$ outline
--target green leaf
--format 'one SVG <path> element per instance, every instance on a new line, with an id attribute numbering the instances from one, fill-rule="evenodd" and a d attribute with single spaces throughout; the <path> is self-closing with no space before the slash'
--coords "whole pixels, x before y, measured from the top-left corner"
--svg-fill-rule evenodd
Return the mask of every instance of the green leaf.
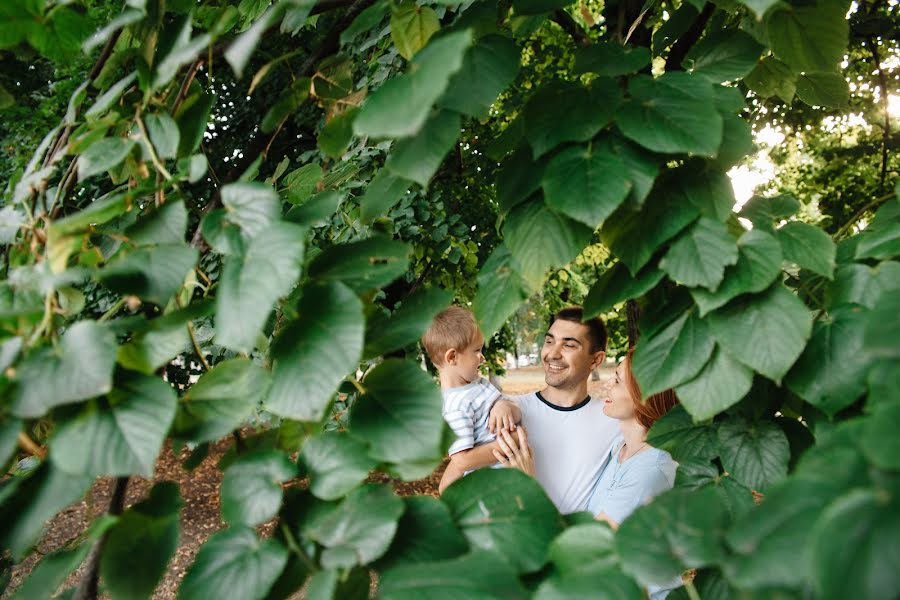
<path id="1" fill-rule="evenodd" d="M 797 76 L 796 85 L 797 98 L 812 106 L 821 106 L 837 108 L 848 106 L 850 92 L 847 81 L 841 72 L 823 72 L 821 73 L 802 73 Z"/>
<path id="2" fill-rule="evenodd" d="M 306 586 L 304 596 L 305 600 L 329 600 L 345 598 L 367 598 L 371 584 L 369 570 L 363 567 L 359 567 L 347 572 L 342 570 L 332 569 L 317 571 L 310 577 Z"/>
<path id="3" fill-rule="evenodd" d="M 894 553 L 900 534 L 900 505 L 895 496 L 880 490 L 857 489 L 851 491 L 830 505 L 820 517 L 811 534 L 812 558 L 812 578 L 817 595 L 826 600 L 844 598 L 865 589 L 864 595 L 871 598 L 888 597 L 895 593 L 900 585 L 900 575 L 895 568 Z"/>
<path id="4" fill-rule="evenodd" d="M 631 191 L 632 185 L 624 165 L 611 145 L 599 143 L 567 148 L 554 156 L 547 165 L 543 173 L 542 184 L 546 204 L 554 210 L 593 228 L 599 226 L 626 198 Z"/>
<path id="5" fill-rule="evenodd" d="M 385 164 L 385 168 L 395 175 L 420 184 L 424 189 L 437 171 L 447 153 L 454 145 L 460 133 L 461 118 L 458 113 L 448 110 L 441 110 L 432 114 L 417 134 L 413 137 L 400 140 L 396 143 L 390 156 Z"/>
<path id="6" fill-rule="evenodd" d="M 445 490 L 442 499 L 449 507 L 454 519 L 473 547 L 500 552 L 516 570 L 523 573 L 537 571 L 545 564 L 550 544 L 563 529 L 561 517 L 541 486 L 534 479 L 515 469 L 480 469 L 457 481 Z"/>
<path id="7" fill-rule="evenodd" d="M 288 202 L 295 205 L 299 205 L 303 203 L 316 192 L 323 179 L 324 174 L 321 166 L 317 163 L 309 163 L 293 171 L 285 176 L 282 181 L 285 187 L 282 190 L 282 194 Z"/>
<path id="8" fill-rule="evenodd" d="M 241 456 L 225 470 L 220 489 L 220 505 L 223 520 L 233 526 L 240 524 L 252 527 L 266 522 L 276 515 L 281 505 L 283 492 L 282 484 L 296 475 L 296 466 L 289 458 L 279 451 L 258 451 Z"/>
<path id="9" fill-rule="evenodd" d="M 321 281 L 341 281 L 355 291 L 362 292 L 386 285 L 407 271 L 411 248 L 404 243 L 382 236 L 375 236 L 363 240 L 332 246 L 315 257 L 309 266 L 308 272 L 310 276 Z"/>
<path id="10" fill-rule="evenodd" d="M 689 153 L 715 157 L 722 140 L 723 119 L 713 104 L 713 87 L 706 78 L 679 72 L 669 72 L 656 79 L 646 75 L 640 75 L 631 80 L 629 88 L 632 99 L 624 104 L 616 113 L 616 121 L 623 134 L 647 149 L 663 153 Z"/>
<path id="11" fill-rule="evenodd" d="M 717 465 L 711 462 L 702 462 L 689 461 L 679 464 L 676 476 L 675 487 L 693 490 L 698 490 L 708 488 L 716 491 L 732 519 L 739 517 L 756 506 L 753 495 L 750 489 L 737 481 L 728 473 L 720 473 Z"/>
<path id="12" fill-rule="evenodd" d="M 442 438 L 444 422 L 439 410 L 434 410 L 441 405 L 440 393 L 430 376 L 414 362 L 396 359 L 387 359 L 369 372 L 363 382 L 365 394 L 356 400 L 351 409 L 349 430 L 353 435 L 369 444 L 369 456 L 378 461 L 401 465 L 439 459 L 442 455 Z"/>
<path id="13" fill-rule="evenodd" d="M 637 508 L 620 526 L 615 538 L 617 550 L 623 564 L 623 570 L 634 577 L 644 585 L 656 584 L 663 585 L 680 576 L 684 568 L 693 568 L 715 564 L 725 556 L 722 538 L 727 518 L 727 513 L 720 497 L 713 489 L 707 488 L 699 490 L 675 489 L 658 496 L 650 504 Z"/>
<path id="14" fill-rule="evenodd" d="M 606 312 L 615 306 L 629 299 L 639 298 L 654 288 L 663 278 L 663 272 L 653 265 L 647 266 L 633 277 L 623 263 L 618 262 L 600 276 L 590 290 L 584 301 L 584 318 L 590 318 Z"/>
<path id="15" fill-rule="evenodd" d="M 112 331 L 93 321 L 81 321 L 70 326 L 63 335 L 59 347 L 43 349 L 29 354 L 17 367 L 15 379 L 19 384 L 15 387 L 12 411 L 13 415 L 24 418 L 37 418 L 55 406 L 76 402 L 104 394 L 112 390 L 117 345 L 115 336 Z"/>
<path id="16" fill-rule="evenodd" d="M 339 504 L 315 513 L 306 520 L 302 527 L 303 535 L 316 541 L 324 547 L 320 560 L 324 568 L 348 568 L 358 565 L 364 565 L 380 557 L 388 548 L 397 529 L 397 522 L 404 510 L 404 502 L 386 485 L 367 485 L 353 491 Z"/>
<path id="17" fill-rule="evenodd" d="M 253 53 L 265 32 L 281 18 L 287 8 L 287 3 L 275 3 L 256 19 L 250 27 L 242 33 L 229 45 L 224 54 L 226 60 L 232 68 L 236 76 L 240 78 Z"/>
<path id="18" fill-rule="evenodd" d="M 206 33 L 191 38 L 192 28 L 192 20 L 190 15 L 185 15 L 181 21 L 181 25 L 172 25 L 179 28 L 176 36 L 169 50 L 161 59 L 155 62 L 154 67 L 153 88 L 157 89 L 163 87 L 171 81 L 182 67 L 195 60 L 199 54 L 212 43 L 212 34 Z"/>
<path id="19" fill-rule="evenodd" d="M 743 160 L 747 156 L 753 153 L 756 148 L 751 128 L 748 122 L 740 116 L 732 114 L 723 114 L 723 139 L 716 158 L 712 163 L 715 168 L 726 171 Z"/>
<path id="20" fill-rule="evenodd" d="M 196 152 L 202 142 L 212 108 L 217 100 L 214 94 L 201 93 L 188 97 L 175 117 L 180 131 L 180 139 L 177 153 L 179 157 L 189 156 Z"/>
<path id="21" fill-rule="evenodd" d="M 863 333 L 863 345 L 874 357 L 900 358 L 900 346 L 897 342 L 900 337 L 900 320 L 896 319 L 896 315 L 900 313 L 900 295 L 894 293 L 882 294 L 880 300 L 870 314 Z"/>
<path id="22" fill-rule="evenodd" d="M 278 98 L 270 107 L 264 116 L 260 124 L 260 129 L 263 133 L 268 134 L 272 133 L 283 121 L 298 109 L 309 96 L 310 92 L 310 79 L 307 77 L 302 77 L 293 81 L 289 87 L 284 90 Z"/>
<path id="23" fill-rule="evenodd" d="M 792 103 L 796 90 L 796 81 L 797 75 L 785 64 L 773 56 L 766 56 L 756 66 L 743 80 L 750 90 L 763 98 L 776 96 L 788 104 Z"/>
<path id="24" fill-rule="evenodd" d="M 744 233 L 737 241 L 738 260 L 735 265 L 726 269 L 724 279 L 714 293 L 702 288 L 692 288 L 690 292 L 699 309 L 701 317 L 725 304 L 735 297 L 743 293 L 758 293 L 769 287 L 781 272 L 782 259 L 781 246 L 773 236 L 757 228 Z"/>
<path id="25" fill-rule="evenodd" d="M 498 331 L 518 307 L 527 299 L 528 293 L 525 285 L 518 273 L 514 270 L 512 257 L 507 247 L 502 244 L 496 247 L 491 255 L 480 269 L 477 278 L 478 288 L 474 301 L 474 311 L 482 332 L 488 340 Z"/>
<path id="26" fill-rule="evenodd" d="M 645 336 L 635 350 L 632 367 L 635 378 L 639 382 L 643 395 L 647 397 L 690 380 L 701 370 L 712 354 L 715 344 L 706 322 L 700 319 L 692 309 L 684 313 L 669 325 L 653 334 L 649 337 Z"/>
<path id="27" fill-rule="evenodd" d="M 871 258 L 884 259 L 894 258 L 900 254 L 900 227 L 897 222 L 900 204 L 895 200 L 885 203 L 876 214 L 872 222 L 860 236 L 855 255 L 857 259 Z"/>
<path id="28" fill-rule="evenodd" d="M 803 303 L 780 283 L 776 283 L 763 293 L 739 299 L 711 313 L 708 318 L 713 334 L 723 349 L 741 362 L 778 383 L 803 351 L 812 329 L 812 316 Z"/>
<path id="29" fill-rule="evenodd" d="M 89 227 L 104 224 L 130 210 L 130 202 L 131 198 L 129 194 L 114 191 L 94 201 L 84 209 L 52 223 L 48 231 L 49 239 L 83 231 Z"/>
<path id="30" fill-rule="evenodd" d="M 44 21 L 37 35 L 35 30 L 29 31 L 28 39 L 43 55 L 55 61 L 64 63 L 71 62 L 74 56 L 78 56 L 82 44 L 92 32 L 93 24 L 87 16 L 65 6 L 59 6 L 47 14 L 48 19 Z"/>
<path id="31" fill-rule="evenodd" d="M 187 276 L 193 269 L 198 259 L 198 250 L 183 243 L 178 243 L 137 248 L 121 255 L 97 273 L 98 279 L 112 291 L 122 294 L 133 294 L 145 301 L 164 307 L 182 286 Z"/>
<path id="32" fill-rule="evenodd" d="M 533 596 L 534 600 L 562 600 L 566 599 L 577 600 L 588 597 L 600 600 L 640 600 L 646 597 L 644 591 L 636 584 L 634 580 L 615 568 L 608 568 L 576 573 L 557 575 L 552 575 L 544 580 L 538 587 Z"/>
<path id="33" fill-rule="evenodd" d="M 900 422 L 900 404 L 885 402 L 874 407 L 871 416 L 866 419 L 863 431 L 863 435 L 860 439 L 862 449 L 868 459 L 875 465 L 882 469 L 895 471 L 900 469 L 900 450 L 895 433 Z"/>
<path id="34" fill-rule="evenodd" d="M 18 437 L 22 429 L 23 423 L 21 420 L 13 418 L 5 418 L 0 426 L 0 465 L 7 466 L 18 444 Z"/>
<path id="35" fill-rule="evenodd" d="M 253 182 L 239 182 L 225 185 L 221 189 L 221 199 L 227 213 L 227 220 L 239 226 L 247 238 L 253 238 L 280 218 L 281 210 L 279 197 L 269 185 Z"/>
<path id="36" fill-rule="evenodd" d="M 762 20 L 763 18 L 771 8 L 779 4 L 779 0 L 741 0 L 741 3 L 748 7 L 755 13 L 758 20 Z"/>
<path id="37" fill-rule="evenodd" d="M 391 4 L 391 37 L 400 55 L 408 60 L 428 43 L 429 39 L 440 30 L 440 21 L 434 10 L 428 7 L 417 5 L 413 2 L 402 2 L 397 4 Z"/>
<path id="38" fill-rule="evenodd" d="M 552 11 L 566 6 L 571 4 L 572 0 L 513 0 L 513 7 L 517 15 L 536 15 Z"/>
<path id="39" fill-rule="evenodd" d="M 651 55 L 648 49 L 640 46 L 629 46 L 612 41 L 608 42 L 602 42 L 583 48 L 575 49 L 575 62 L 574 71 L 579 74 L 589 72 L 608 77 L 615 77 L 636 72 L 650 64 Z"/>
<path id="40" fill-rule="evenodd" d="M 716 429 L 708 425 L 696 425 L 683 406 L 676 406 L 656 421 L 648 433 L 647 443 L 654 447 L 666 451 L 679 463 L 694 459 L 704 462 L 710 460 L 718 455 Z"/>
<path id="41" fill-rule="evenodd" d="M 370 224 L 378 217 L 386 214 L 407 192 L 411 185 L 410 181 L 392 174 L 386 169 L 381 169 L 369 183 L 364 194 L 360 199 L 360 219 L 365 224 Z"/>
<path id="42" fill-rule="evenodd" d="M 674 241 L 659 263 L 661 269 L 665 271 L 673 281 L 691 287 L 702 286 L 712 291 L 716 290 L 723 279 L 726 266 L 735 264 L 738 259 L 738 251 L 735 241 L 723 223 L 706 217 L 702 217 Z"/>
<path id="43" fill-rule="evenodd" d="M 740 401 L 750 390 L 753 380 L 753 371 L 736 360 L 718 346 L 709 360 L 694 378 L 678 385 L 675 391 L 687 411 L 697 420 L 709 419 Z"/>
<path id="44" fill-rule="evenodd" d="M 343 112 L 331 118 L 321 129 L 318 138 L 318 147 L 324 154 L 332 158 L 339 159 L 346 151 L 353 136 L 353 122 L 357 114 L 359 109 L 355 107 L 351 107 Z"/>
<path id="45" fill-rule="evenodd" d="M 125 234 L 134 245 L 180 244 L 185 241 L 185 233 L 188 223 L 188 214 L 183 202 L 179 200 L 171 201 L 158 208 L 150 211 L 125 230 Z"/>
<path id="46" fill-rule="evenodd" d="M 425 563 L 457 557 L 468 551 L 468 543 L 457 527 L 446 504 L 431 496 L 417 495 L 403 498 L 405 509 L 392 543 L 386 554 L 377 562 L 379 572 L 413 563 Z"/>
<path id="47" fill-rule="evenodd" d="M 245 358 L 233 358 L 218 363 L 209 371 L 203 374 L 187 391 L 181 406 L 183 411 L 189 415 L 194 422 L 188 431 L 181 434 L 196 443 L 218 440 L 245 422 L 265 395 L 270 384 L 268 372 Z"/>
<path id="48" fill-rule="evenodd" d="M 100 573 L 112 599 L 150 597 L 165 572 L 168 563 L 178 547 L 179 533 L 179 512 L 183 504 L 177 486 L 174 482 L 161 482 L 153 486 L 147 499 L 129 508 L 110 531 L 104 544 L 100 567 Z M 135 569 L 134 564 L 141 564 L 141 569 Z"/>
<path id="49" fill-rule="evenodd" d="M 446 600 L 510 600 L 526 597 L 527 593 L 509 563 L 501 556 L 493 552 L 475 550 L 461 557 L 445 560 L 398 565 L 383 572 L 379 579 L 379 598 L 389 598 L 397 600 L 420 600 L 424 597 Z"/>
<path id="50" fill-rule="evenodd" d="M 85 118 L 89 120 L 99 118 L 116 103 L 125 91 L 137 78 L 137 72 L 132 72 L 111 86 L 102 94 L 98 97 L 94 103 L 84 114 Z"/>
<path id="51" fill-rule="evenodd" d="M 831 416 L 855 402 L 866 390 L 865 378 L 872 361 L 864 346 L 863 334 L 868 315 L 861 309 L 854 307 L 847 307 L 830 312 L 828 319 L 816 322 L 808 345 L 786 378 L 785 383 L 789 389 L 808 402 Z"/>
<path id="52" fill-rule="evenodd" d="M 72 548 L 63 548 L 45 556 L 36 565 L 28 577 L 15 591 L 10 597 L 16 600 L 26 600 L 32 598 L 50 598 L 55 596 L 58 589 L 65 582 L 66 578 L 82 564 L 90 549 L 90 543 L 83 543 Z"/>
<path id="53" fill-rule="evenodd" d="M 173 119 L 168 115 L 164 113 L 147 115 L 144 120 L 149 137 L 159 158 L 164 159 L 176 158 L 178 148 L 180 143 L 180 133 L 177 125 Z"/>
<path id="54" fill-rule="evenodd" d="M 94 477 L 76 476 L 65 473 L 46 461 L 35 471 L 24 479 L 14 479 L 3 488 L 3 494 L 0 500 L 0 544 L 5 549 L 9 549 L 15 559 L 21 559 L 34 543 L 38 541 L 43 527 L 60 510 L 82 497 L 94 481 Z"/>
<path id="55" fill-rule="evenodd" d="M 526 200 L 536 191 L 540 189 L 545 166 L 545 162 L 535 162 L 527 148 L 522 147 L 506 158 L 496 176 L 496 192 L 501 214 L 505 214 Z"/>
<path id="56" fill-rule="evenodd" d="M 427 330 L 435 314 L 449 305 L 452 298 L 452 293 L 436 287 L 421 289 L 403 300 L 402 304 L 389 317 L 379 312 L 369 318 L 367 325 L 364 352 L 364 356 L 369 357 L 381 355 L 416 342 Z"/>
<path id="57" fill-rule="evenodd" d="M 372 29 L 381 23 L 387 13 L 389 6 L 387 2 L 377 0 L 374 4 L 362 11 L 340 35 L 340 43 L 344 45 L 348 44 L 357 36 Z"/>
<path id="58" fill-rule="evenodd" d="M 299 309 L 300 319 L 285 326 L 273 344 L 271 354 L 274 365 L 272 372 L 273 382 L 265 403 L 268 410 L 282 417 L 305 421 L 317 421 L 321 419 L 340 381 L 356 369 L 362 352 L 364 332 L 364 320 L 361 303 L 351 290 L 341 283 L 334 282 L 326 285 L 308 285 L 304 290 Z"/>
<path id="59" fill-rule="evenodd" d="M 278 299 L 288 294 L 297 282 L 304 251 L 305 228 L 287 223 L 274 223 L 253 238 L 242 256 L 227 257 L 223 267 L 216 299 L 216 342 L 220 345 L 236 351 L 249 351 L 256 345 L 257 339 Z"/>
<path id="60" fill-rule="evenodd" d="M 241 236 L 241 228 L 230 221 L 227 210 L 220 208 L 212 210 L 204 216 L 201 222 L 201 233 L 206 241 L 217 253 L 225 255 L 244 255 L 244 242 Z"/>
<path id="61" fill-rule="evenodd" d="M 547 270 L 552 267 L 562 267 L 575 258 L 590 241 L 592 233 L 592 229 L 552 210 L 541 201 L 537 200 L 517 207 L 510 212 L 503 227 L 504 240 L 512 256 L 512 264 L 529 287 L 533 290 L 539 289 L 543 282 Z"/>
<path id="62" fill-rule="evenodd" d="M 543 87 L 532 96 L 525 108 L 525 134 L 533 150 L 534 157 L 538 158 L 560 144 L 567 142 L 583 142 L 589 140 L 611 121 L 618 105 L 621 103 L 621 92 L 617 83 L 612 78 L 598 78 L 587 88 L 577 83 L 567 82 L 558 82 Z"/>
<path id="63" fill-rule="evenodd" d="M 692 73 L 701 75 L 716 83 L 741 79 L 749 73 L 755 66 L 763 48 L 752 36 L 738 29 L 727 29 L 710 33 L 689 51 L 683 64 L 689 66 Z"/>
<path id="64" fill-rule="evenodd" d="M 800 203 L 792 196 L 788 194 L 783 194 L 775 197 L 767 197 L 755 196 L 743 205 L 739 214 L 752 222 L 755 228 L 761 228 L 769 232 L 774 232 L 773 221 L 777 222 L 793 215 L 800 210 Z"/>
<path id="65" fill-rule="evenodd" d="M 194 562 L 188 570 L 180 585 L 178 600 L 205 600 L 209 598 L 240 598 L 250 600 L 260 600 L 265 597 L 287 562 L 289 551 L 273 539 L 260 541 L 251 528 L 233 527 L 214 534 L 200 549 Z"/>
<path id="66" fill-rule="evenodd" d="M 754 490 L 765 490 L 768 486 L 785 477 L 787 473 L 787 465 L 790 455 L 788 441 L 783 431 L 775 423 L 765 422 L 750 422 L 739 419 L 732 419 L 721 424 L 718 429 L 718 439 L 721 452 L 720 457 L 724 468 L 739 481 Z"/>
<path id="67" fill-rule="evenodd" d="M 315 496 L 324 500 L 335 500 L 341 498 L 363 481 L 371 470 L 376 466 L 376 462 L 368 457 L 366 446 L 345 433 L 325 432 L 306 439 L 301 449 L 300 459 L 310 477 L 310 490 Z"/>
<path id="68" fill-rule="evenodd" d="M 105 172 L 119 165 L 128 155 L 136 144 L 133 140 L 117 137 L 104 138 L 90 145 L 78 158 L 78 182 L 82 181 L 94 175 Z"/>
<path id="69" fill-rule="evenodd" d="M 367 98 L 353 124 L 354 133 L 360 137 L 391 138 L 412 136 L 420 130 L 431 112 L 431 107 L 446 91 L 450 78 L 462 67 L 464 55 L 473 40 L 471 31 L 465 30 L 438 37 L 416 55 L 407 73 L 390 79 Z"/>
<path id="70" fill-rule="evenodd" d="M 568 527 L 552 543 L 549 548 L 548 555 L 556 571 L 563 575 L 574 574 L 581 572 L 594 572 L 616 566 L 618 562 L 614 544 L 614 533 L 610 527 L 604 523 L 593 521 L 592 522 Z"/>
<path id="71" fill-rule="evenodd" d="M 284 220 L 308 227 L 320 227 L 328 223 L 333 215 L 337 212 L 344 199 L 344 194 L 335 190 L 329 190 L 313 196 L 301 205 L 292 207 L 285 216 Z"/>
<path id="72" fill-rule="evenodd" d="M 797 72 L 833 71 L 842 59 L 848 43 L 849 24 L 845 16 L 847 8 L 842 2 L 830 1 L 812 6 L 792 6 L 788 4 L 779 4 L 777 9 L 769 12 L 766 21 L 766 28 L 773 53 Z"/>
<path id="73" fill-rule="evenodd" d="M 498 96 L 512 83 L 519 71 L 520 53 L 518 47 L 511 39 L 497 35 L 491 35 L 479 39 L 466 53 L 461 69 L 452 78 L 445 93 L 438 102 L 438 106 L 449 109 L 481 119 L 488 118 L 490 108 Z"/>

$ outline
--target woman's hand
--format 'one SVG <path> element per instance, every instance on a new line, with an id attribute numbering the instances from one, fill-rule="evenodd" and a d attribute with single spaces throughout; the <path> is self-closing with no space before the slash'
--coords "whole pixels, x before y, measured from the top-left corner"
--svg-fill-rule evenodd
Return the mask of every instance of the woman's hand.
<path id="1" fill-rule="evenodd" d="M 516 468 L 532 476 L 536 475 L 532 448 L 528 445 L 527 434 L 524 427 L 520 426 L 515 429 L 515 435 L 506 430 L 500 430 L 496 440 L 500 449 L 492 451 L 496 459 L 506 467 Z"/>

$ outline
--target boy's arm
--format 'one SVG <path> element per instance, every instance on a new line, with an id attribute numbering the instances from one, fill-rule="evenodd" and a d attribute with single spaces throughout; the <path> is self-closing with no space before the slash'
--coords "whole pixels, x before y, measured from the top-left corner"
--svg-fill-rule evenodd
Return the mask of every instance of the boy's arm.
<path id="1" fill-rule="evenodd" d="M 521 409 L 515 402 L 505 399 L 498 399 L 494 404 L 489 414 L 488 425 L 489 431 L 496 434 L 499 429 L 503 429 L 514 430 L 516 424 L 521 423 L 522 417 Z"/>
<path id="2" fill-rule="evenodd" d="M 448 468 L 454 467 L 463 472 L 495 464 L 497 461 L 492 451 L 499 448 L 498 443 L 494 441 L 489 443 L 480 445 L 469 449 L 454 453 L 451 458 Z"/>
<path id="3" fill-rule="evenodd" d="M 454 482 L 464 476 L 464 471 L 458 469 L 457 466 L 450 462 L 445 469 L 445 470 L 439 483 L 439 494 L 442 495 L 445 489 Z"/>

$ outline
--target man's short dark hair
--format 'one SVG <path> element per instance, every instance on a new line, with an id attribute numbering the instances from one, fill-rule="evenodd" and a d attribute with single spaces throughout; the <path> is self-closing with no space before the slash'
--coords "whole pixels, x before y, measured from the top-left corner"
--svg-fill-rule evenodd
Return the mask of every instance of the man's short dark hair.
<path id="1" fill-rule="evenodd" d="M 583 308 L 576 306 L 563 308 L 554 315 L 553 321 L 562 320 L 580 323 L 588 326 L 588 336 L 591 347 L 591 352 L 605 351 L 607 344 L 607 330 L 605 325 L 600 317 L 595 317 L 585 321 L 583 318 Z"/>

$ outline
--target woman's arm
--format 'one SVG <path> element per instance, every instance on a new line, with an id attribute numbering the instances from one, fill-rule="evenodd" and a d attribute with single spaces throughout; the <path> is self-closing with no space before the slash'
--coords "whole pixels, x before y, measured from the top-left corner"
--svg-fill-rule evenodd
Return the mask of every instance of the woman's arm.
<path id="1" fill-rule="evenodd" d="M 501 450 L 493 450 L 494 457 L 506 467 L 516 468 L 532 476 L 536 475 L 532 448 L 528 445 L 527 438 L 527 433 L 524 427 L 520 426 L 516 430 L 515 438 L 510 432 L 502 429 L 498 434 L 496 442 Z"/>

